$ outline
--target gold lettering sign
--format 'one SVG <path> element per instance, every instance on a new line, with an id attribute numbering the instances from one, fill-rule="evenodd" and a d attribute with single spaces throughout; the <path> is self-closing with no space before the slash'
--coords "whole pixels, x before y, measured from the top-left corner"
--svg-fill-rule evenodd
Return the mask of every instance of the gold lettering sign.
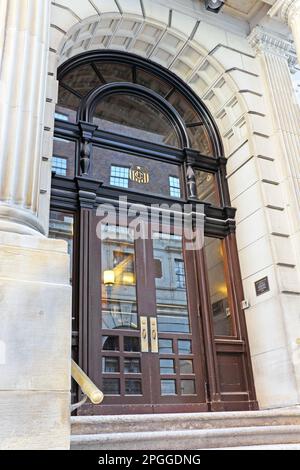
<path id="1" fill-rule="evenodd" d="M 150 179 L 150 176 L 148 170 L 144 167 L 139 166 L 135 166 L 131 168 L 129 172 L 129 179 L 139 184 L 148 184 Z"/>

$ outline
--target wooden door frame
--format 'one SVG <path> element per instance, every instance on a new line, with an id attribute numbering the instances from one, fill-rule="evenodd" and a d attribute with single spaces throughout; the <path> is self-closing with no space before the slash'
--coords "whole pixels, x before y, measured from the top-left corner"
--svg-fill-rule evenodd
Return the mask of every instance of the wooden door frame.
<path id="1" fill-rule="evenodd" d="M 195 403 L 195 397 L 180 395 L 180 402 L 178 402 L 178 396 L 175 397 L 169 396 L 164 397 L 160 396 L 159 402 L 154 405 L 154 412 L 203 412 L 209 410 L 208 406 L 206 388 L 207 379 L 205 365 L 205 352 L 201 345 L 203 336 L 201 325 L 199 321 L 200 307 L 198 299 L 198 293 L 196 271 L 197 268 L 196 263 L 195 253 L 186 249 L 187 242 L 181 232 L 180 234 L 182 237 L 182 254 L 185 268 L 186 284 L 186 290 L 188 310 L 191 331 L 185 336 L 192 341 L 193 349 L 192 353 L 195 372 L 195 380 L 198 391 L 197 396 L 198 401 Z M 183 339 L 184 333 L 173 334 L 169 333 L 163 333 L 162 336 L 174 337 L 172 339 L 177 341 L 177 336 L 182 336 L 178 339 Z M 177 234 L 176 227 L 172 225 L 171 233 Z M 159 230 L 163 232 L 164 226 L 160 223 Z M 153 246 L 153 242 L 151 239 L 152 251 L 154 254 Z M 176 356 L 179 361 L 180 356 L 178 353 Z M 178 378 L 179 374 L 177 374 L 177 386 L 178 384 Z M 201 387 L 201 379 L 203 382 L 203 387 Z M 155 230 L 150 228 L 151 232 Z"/>
<path id="2" fill-rule="evenodd" d="M 108 403 L 99 405 L 86 404 L 79 410 L 79 414 L 85 415 L 102 414 L 158 413 L 179 412 L 201 412 L 208 411 L 204 350 L 201 346 L 201 326 L 198 320 L 199 312 L 199 303 L 197 299 L 196 261 L 194 252 L 187 252 L 183 242 L 182 253 L 184 258 L 187 281 L 187 297 L 191 330 L 189 337 L 194 345 L 194 349 L 201 357 L 197 357 L 193 352 L 194 367 L 202 367 L 195 376 L 198 392 L 198 401 L 190 396 L 180 396 L 180 403 L 177 397 L 170 396 L 162 397 L 159 402 L 151 403 L 143 403 L 146 398 L 140 399 L 136 396 L 127 397 L 127 404 L 122 403 L 122 397 L 113 396 L 107 398 Z M 95 210 L 92 206 L 86 207 L 86 203 L 80 209 L 80 232 L 81 242 L 79 255 L 80 263 L 80 278 L 85 294 L 80 288 L 80 322 L 82 334 L 80 334 L 80 361 L 84 370 L 89 374 L 90 378 L 101 386 L 102 380 L 102 375 L 95 359 L 96 354 L 100 358 L 101 344 L 101 337 L 105 331 L 101 327 L 100 316 L 93 312 L 101 312 L 101 286 L 99 290 L 99 295 L 89 289 L 89 279 L 97 279 L 101 270 L 101 242 L 96 235 L 96 225 L 101 222 L 95 215 Z M 135 241 L 135 248 L 137 252 L 137 261 L 145 251 L 147 258 L 152 261 L 148 263 L 148 269 L 143 264 L 136 262 L 137 291 L 137 301 L 139 314 L 149 318 L 157 316 L 156 307 L 156 289 L 154 272 L 149 274 L 148 270 L 154 269 L 153 260 L 153 243 L 150 232 L 153 228 L 148 224 L 149 231 L 147 240 L 139 239 Z M 153 368 L 155 360 L 150 350 L 149 353 L 143 353 L 144 367 L 146 371 L 151 362 Z M 149 282 L 138 283 L 139 276 L 148 276 L 153 285 L 149 286 Z M 152 299 L 149 305 L 145 304 L 141 305 L 138 300 L 139 296 L 144 299 Z M 131 336 L 129 329 L 118 333 L 122 336 Z M 143 377 L 144 387 L 152 386 L 147 378 Z M 157 379 L 156 388 L 161 388 Z M 203 388 L 201 393 L 201 382 L 203 378 Z M 188 266 L 193 265 L 192 273 Z M 152 380 L 156 373 L 152 373 Z"/>
<path id="3" fill-rule="evenodd" d="M 240 304 L 244 297 L 235 236 L 235 226 L 232 217 L 234 213 L 230 208 L 222 209 L 223 222 L 216 224 L 213 218 L 221 215 L 220 209 L 204 206 L 206 217 L 205 227 L 206 235 L 224 240 L 228 262 L 228 273 L 235 297 L 235 317 L 238 324 L 238 336 L 230 338 L 214 337 L 212 323 L 212 315 L 209 297 L 207 275 L 204 256 L 199 252 L 197 262 L 198 278 L 202 316 L 200 326 L 203 332 L 205 357 L 205 366 L 207 377 L 207 393 L 210 411 L 242 409 L 257 409 L 258 407 L 256 399 L 247 332 L 244 312 Z M 88 354 L 86 347 L 88 340 L 88 324 L 91 328 L 92 320 L 89 315 L 89 306 L 98 302 L 96 298 L 88 295 L 86 291 L 87 279 L 97 273 L 87 266 L 86 260 L 93 256 L 92 243 L 89 233 L 91 218 L 90 214 L 98 204 L 101 191 L 98 181 L 85 178 L 77 178 L 75 184 L 63 177 L 54 177 L 51 198 L 51 208 L 56 211 L 72 213 L 75 219 L 74 258 L 73 271 L 74 275 L 73 298 L 74 304 L 73 308 L 74 316 L 78 316 L 78 337 L 74 337 L 79 349 L 77 360 L 82 368 L 88 373 Z M 220 381 L 220 357 L 225 356 L 239 357 L 243 373 L 244 389 L 243 394 L 239 397 L 223 390 Z M 146 195 L 144 203 L 153 202 Z M 96 335 L 96 330 L 92 328 L 92 334 Z M 87 413 L 92 413 L 91 408 Z"/>

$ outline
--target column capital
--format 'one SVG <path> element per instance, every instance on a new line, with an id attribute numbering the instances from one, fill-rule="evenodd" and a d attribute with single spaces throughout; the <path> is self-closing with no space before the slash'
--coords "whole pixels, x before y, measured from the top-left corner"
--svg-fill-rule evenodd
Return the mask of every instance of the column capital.
<path id="1" fill-rule="evenodd" d="M 286 23 L 286 24 L 290 24 L 290 22 L 296 13 L 300 14 L 300 0 L 277 0 L 274 4 L 270 9 L 268 13 L 268 15 L 275 18 L 280 19 Z"/>
<path id="2" fill-rule="evenodd" d="M 265 53 L 271 53 L 285 58 L 287 61 L 291 70 L 294 71 L 295 66 L 297 63 L 297 56 L 295 48 L 293 42 L 292 42 L 264 29 L 264 28 L 260 26 L 256 26 L 251 32 L 248 38 L 250 44 L 257 54 L 264 52 Z"/>
<path id="3" fill-rule="evenodd" d="M 290 27 L 292 32 L 298 57 L 298 61 L 300 64 L 300 0 L 277 0 L 273 6 L 269 9 L 268 15 L 273 18 L 275 18 L 284 22 Z"/>

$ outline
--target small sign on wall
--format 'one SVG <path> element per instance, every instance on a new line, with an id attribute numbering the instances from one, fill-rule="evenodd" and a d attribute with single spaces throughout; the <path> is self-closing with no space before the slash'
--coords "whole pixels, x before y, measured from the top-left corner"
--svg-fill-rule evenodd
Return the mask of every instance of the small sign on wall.
<path id="1" fill-rule="evenodd" d="M 255 288 L 257 297 L 258 296 L 265 294 L 265 293 L 270 291 L 270 289 L 268 277 L 265 277 L 255 282 Z"/>

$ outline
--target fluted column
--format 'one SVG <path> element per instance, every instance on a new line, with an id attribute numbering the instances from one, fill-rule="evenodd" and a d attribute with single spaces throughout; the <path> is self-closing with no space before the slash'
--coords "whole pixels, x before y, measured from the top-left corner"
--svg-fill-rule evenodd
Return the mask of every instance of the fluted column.
<path id="1" fill-rule="evenodd" d="M 41 142 L 43 134 L 43 122 L 46 97 L 47 69 L 47 62 L 49 42 L 50 16 L 50 0 L 0 0 L 0 155 L 0 230 L 21 233 L 37 234 L 43 231 L 37 219 L 41 152 Z"/>
<path id="2" fill-rule="evenodd" d="M 297 62 L 297 56 L 291 41 L 271 33 L 260 27 L 255 27 L 248 39 L 256 54 L 258 69 L 261 82 L 261 91 L 264 99 L 263 112 L 268 120 L 271 130 L 269 139 L 270 145 L 268 154 L 262 149 L 262 157 L 270 159 L 273 164 L 268 166 L 270 170 L 270 181 L 274 182 L 273 189 L 269 183 L 269 191 L 280 201 L 278 205 L 271 205 L 266 197 L 265 211 L 268 218 L 269 237 L 274 261 L 274 268 L 278 290 L 274 291 L 273 308 L 278 301 L 279 309 L 268 325 L 270 332 L 276 332 L 275 348 L 280 344 L 279 350 L 282 359 L 280 365 L 285 375 L 285 382 L 286 390 L 283 395 L 283 402 L 291 404 L 299 404 L 300 384 L 300 359 L 295 331 L 300 331 L 300 318 L 294 314 L 299 311 L 300 305 L 299 291 L 300 267 L 299 263 L 300 255 L 300 126 L 300 108 L 295 98 L 291 70 L 293 71 Z M 258 362 L 259 366 L 257 370 L 262 395 L 270 393 L 268 389 L 264 388 L 265 382 L 261 379 L 262 363 Z M 278 333 L 282 334 L 281 339 L 277 343 Z M 274 381 L 271 387 L 277 386 L 275 377 Z M 275 367 L 276 359 L 271 367 Z M 268 190 L 264 188 L 265 196 Z"/>
<path id="3" fill-rule="evenodd" d="M 300 152 L 300 109 L 295 99 L 291 73 L 290 68 L 293 68 L 297 61 L 296 53 L 292 50 L 290 42 L 266 32 L 263 28 L 255 27 L 249 38 L 250 43 L 255 50 L 260 61 L 269 96 L 269 103 L 272 108 L 272 118 L 275 130 L 281 143 L 281 147 L 284 158 L 284 170 L 286 174 L 286 178 L 290 181 L 289 187 L 292 193 L 291 197 L 294 202 L 293 206 L 296 208 L 295 227 L 297 231 L 300 227 L 300 162 L 299 158 Z M 278 156 L 279 149 L 274 149 L 274 156 Z"/>
<path id="4" fill-rule="evenodd" d="M 276 17 L 284 21 L 290 27 L 292 32 L 295 45 L 297 51 L 298 61 L 300 64 L 300 0 L 277 0 L 271 9 L 270 8 L 269 15 L 272 17 Z"/>

